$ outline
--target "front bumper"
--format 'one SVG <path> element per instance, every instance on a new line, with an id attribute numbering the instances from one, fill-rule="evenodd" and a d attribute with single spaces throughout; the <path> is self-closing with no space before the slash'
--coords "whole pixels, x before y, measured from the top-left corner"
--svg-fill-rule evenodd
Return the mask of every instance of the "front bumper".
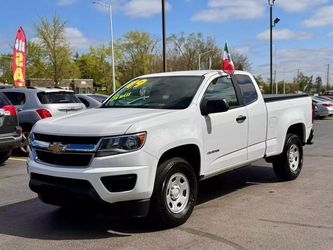
<path id="1" fill-rule="evenodd" d="M 113 205 L 113 207 L 122 207 L 128 202 L 132 203 L 132 206 L 125 205 L 128 208 L 133 208 L 135 216 L 144 216 L 149 205 L 149 200 L 152 194 L 155 177 L 157 163 L 157 159 L 147 153 L 143 149 L 135 152 L 125 154 L 103 157 L 94 158 L 88 167 L 84 168 L 51 165 L 36 161 L 31 153 L 27 162 L 28 172 L 30 175 L 30 186 L 31 190 L 39 194 L 40 199 L 47 203 L 63 206 L 67 203 L 83 203 L 88 204 L 92 202 L 97 205 Z M 135 176 L 136 176 L 134 186 L 129 190 L 119 191 L 113 192 L 103 181 L 103 177 L 112 177 Z M 140 208 L 136 208 L 138 204 Z"/>

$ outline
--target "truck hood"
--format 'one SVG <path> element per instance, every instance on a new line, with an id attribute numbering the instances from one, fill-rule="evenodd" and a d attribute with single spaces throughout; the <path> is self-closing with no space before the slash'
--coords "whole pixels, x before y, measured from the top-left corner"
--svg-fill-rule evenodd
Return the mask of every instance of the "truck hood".
<path id="1" fill-rule="evenodd" d="M 172 113 L 177 112 L 176 110 L 146 109 L 116 108 L 99 108 L 95 109 L 90 109 L 86 111 L 80 112 L 65 116 L 44 119 L 36 123 L 33 129 L 33 132 L 44 134 L 76 136 L 108 136 L 112 135 L 123 134 L 134 124 L 138 122 L 145 121 Z"/>

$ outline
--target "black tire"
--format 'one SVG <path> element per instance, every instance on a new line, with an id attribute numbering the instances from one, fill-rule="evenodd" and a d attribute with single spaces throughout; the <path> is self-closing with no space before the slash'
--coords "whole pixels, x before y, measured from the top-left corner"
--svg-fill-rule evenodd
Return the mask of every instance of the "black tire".
<path id="1" fill-rule="evenodd" d="M 2 164 L 10 157 L 12 150 L 7 150 L 9 151 L 0 152 L 0 164 Z"/>
<path id="2" fill-rule="evenodd" d="M 293 134 L 287 134 L 287 135 L 283 151 L 279 156 L 274 159 L 273 164 L 273 168 L 275 173 L 280 180 L 287 181 L 296 179 L 299 175 L 301 171 L 303 163 L 303 148 L 301 140 L 297 135 Z"/>
<path id="3" fill-rule="evenodd" d="M 181 158 L 175 157 L 160 164 L 157 169 L 151 205 L 150 213 L 163 228 L 168 228 L 177 226 L 185 223 L 190 216 L 196 203 L 197 195 L 197 179 L 193 169 L 188 162 Z M 180 182 L 180 186 L 176 184 Z M 181 200 L 185 198 L 185 202 Z M 176 204 L 176 206 L 172 206 Z"/>

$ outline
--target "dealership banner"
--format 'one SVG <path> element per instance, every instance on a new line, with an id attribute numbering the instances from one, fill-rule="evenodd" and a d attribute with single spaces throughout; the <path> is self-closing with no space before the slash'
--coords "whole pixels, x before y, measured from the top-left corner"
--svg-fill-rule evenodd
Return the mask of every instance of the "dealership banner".
<path id="1" fill-rule="evenodd" d="M 25 87 L 26 73 L 26 38 L 22 27 L 20 27 L 17 32 L 17 33 L 13 50 L 13 60 L 12 64 L 13 76 L 15 87 Z"/>

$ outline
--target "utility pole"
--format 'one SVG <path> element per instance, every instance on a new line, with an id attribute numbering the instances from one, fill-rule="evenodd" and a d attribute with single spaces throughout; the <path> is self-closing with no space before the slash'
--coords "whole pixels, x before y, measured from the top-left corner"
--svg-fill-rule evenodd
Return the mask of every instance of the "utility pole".
<path id="1" fill-rule="evenodd" d="M 330 90 L 329 89 L 329 78 L 330 64 L 328 64 L 327 67 L 327 84 L 326 91 Z"/>
<path id="2" fill-rule="evenodd" d="M 276 94 L 278 94 L 278 82 L 276 80 L 276 68 L 274 71 L 274 81 L 276 88 Z"/>
<path id="3" fill-rule="evenodd" d="M 273 32 L 272 9 L 274 2 L 275 1 L 271 2 L 270 3 L 270 90 L 273 95 Z"/>
<path id="4" fill-rule="evenodd" d="M 163 72 L 166 72 L 166 40 L 165 23 L 165 0 L 162 0 L 162 41 L 163 49 L 162 47 L 163 53 L 162 51 L 163 57 Z"/>
<path id="5" fill-rule="evenodd" d="M 270 11 L 270 90 L 273 95 L 274 90 L 273 83 L 273 29 L 275 26 L 280 20 L 279 18 L 275 18 L 273 22 L 273 7 L 276 0 L 268 0 L 269 7 Z"/>

